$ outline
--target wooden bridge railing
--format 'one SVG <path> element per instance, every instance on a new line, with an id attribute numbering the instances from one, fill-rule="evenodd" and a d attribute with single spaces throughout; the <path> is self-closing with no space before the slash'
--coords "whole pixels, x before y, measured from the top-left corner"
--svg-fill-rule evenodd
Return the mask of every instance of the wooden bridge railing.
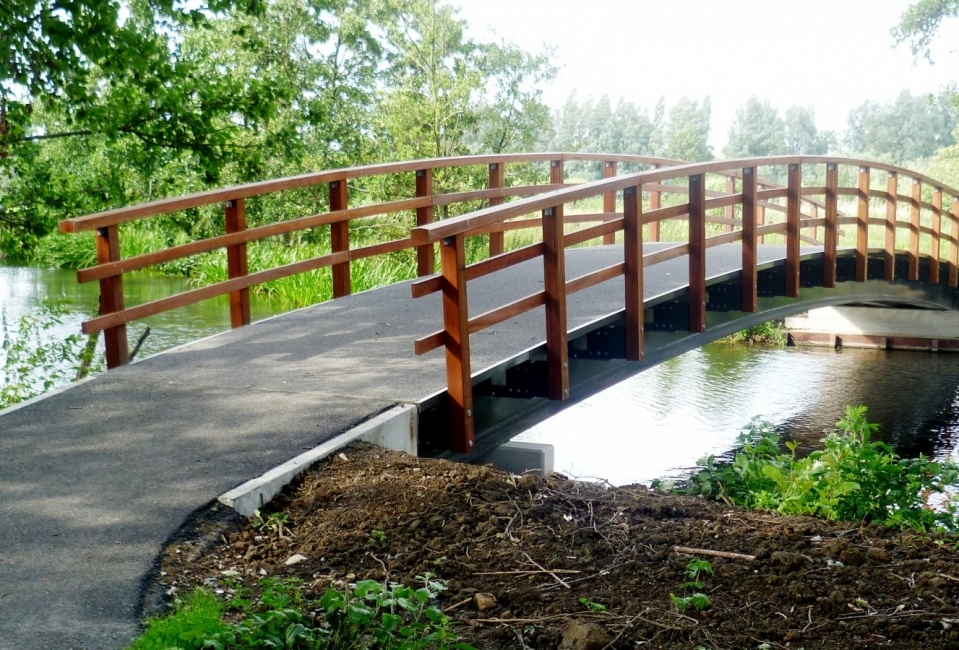
<path id="1" fill-rule="evenodd" d="M 842 225 L 853 226 L 856 281 L 866 281 L 871 226 L 881 244 L 871 250 L 883 253 L 885 280 L 895 280 L 896 236 L 902 232 L 908 264 L 905 280 L 919 281 L 920 248 L 931 258 L 926 282 L 957 287 L 959 278 L 959 191 L 918 173 L 892 166 L 844 158 L 796 156 L 686 164 L 604 179 L 481 210 L 441 222 L 419 226 L 411 232 L 414 245 L 440 244 L 441 274 L 413 282 L 414 298 L 442 291 L 443 329 L 415 342 L 417 355 L 445 346 L 452 451 L 472 452 L 474 434 L 469 335 L 536 308 L 545 306 L 545 320 L 549 397 L 558 401 L 569 397 L 569 386 L 566 303 L 568 295 L 625 275 L 626 356 L 631 360 L 641 360 L 644 353 L 643 267 L 688 254 L 689 331 L 697 334 L 706 331 L 706 250 L 714 246 L 741 241 L 743 274 L 741 308 L 745 313 L 757 310 L 757 247 L 764 236 L 778 236 L 786 245 L 786 296 L 798 297 L 800 289 L 800 246 L 803 230 L 822 232 L 824 263 L 822 277 L 811 279 L 825 288 L 834 287 Z M 539 257 L 543 260 L 544 290 L 472 317 L 467 307 L 468 281 Z M 519 225 L 535 225 L 542 235 L 539 242 L 468 265 L 465 254 L 465 236 L 480 232 L 495 232 Z M 591 240 L 609 241 L 620 232 L 625 248 L 622 262 L 571 280 L 565 278 L 565 248 Z M 663 222 L 677 219 L 688 220 L 688 238 L 678 245 L 644 254 L 644 226 L 652 236 Z M 566 205 L 595 197 L 604 197 L 603 222 L 577 230 L 567 231 Z M 783 188 L 759 180 L 761 168 L 786 166 L 788 182 Z M 824 186 L 803 186 L 803 169 L 823 171 Z M 839 212 L 841 196 L 856 208 L 851 217 Z M 885 204 L 885 217 L 870 216 L 871 203 Z M 562 180 L 562 160 L 552 165 L 554 185 Z M 723 231 L 706 237 L 709 220 L 723 224 Z M 809 214 L 803 214 L 802 202 L 821 196 Z M 763 223 L 771 208 L 785 218 Z M 614 214 L 617 193 L 622 194 L 622 211 Z M 714 176 L 721 191 L 707 190 Z M 940 264 L 946 263 L 946 277 L 940 278 Z M 663 205 L 681 194 L 680 203 Z M 943 195 L 949 196 L 949 210 L 944 206 Z M 872 187 L 876 178 L 886 186 Z M 932 190 L 926 200 L 922 188 Z M 710 211 L 724 215 L 711 218 Z"/>
<path id="2" fill-rule="evenodd" d="M 84 333 L 104 332 L 108 368 L 129 362 L 126 323 L 229 293 L 232 327 L 238 327 L 251 322 L 249 290 L 254 285 L 321 268 L 331 267 L 334 298 L 350 294 L 351 286 L 350 262 L 412 248 L 417 249 L 417 271 L 420 276 L 432 275 L 436 251 L 433 243 L 414 243 L 407 235 L 352 249 L 350 245 L 351 224 L 361 219 L 403 212 L 414 214 L 417 227 L 434 222 L 435 208 L 485 200 L 492 208 L 512 197 L 527 197 L 557 189 L 566 183 L 563 166 L 568 161 L 601 162 L 605 178 L 615 177 L 618 163 L 654 168 L 678 164 L 675 160 L 639 156 L 581 153 L 543 153 L 491 155 L 410 161 L 335 170 L 225 188 L 64 220 L 59 229 L 66 234 L 94 230 L 98 264 L 78 271 L 78 282 L 100 282 L 100 315 L 82 324 Z M 227 280 L 131 307 L 124 306 L 123 275 L 171 261 L 219 250 L 227 250 Z M 120 228 L 122 224 L 216 204 L 224 205 L 223 234 L 132 257 L 121 258 Z M 330 228 L 330 253 L 321 256 L 255 272 L 250 272 L 247 247 L 252 242 L 323 227 Z M 256 197 L 325 185 L 328 190 L 328 210 L 251 228 L 247 226 L 247 208 Z M 413 195 L 399 196 L 388 202 L 350 206 L 349 185 L 365 178 L 407 176 L 412 175 Z M 487 187 L 440 194 L 434 192 L 434 174 L 439 170 L 471 166 L 486 166 Z M 506 186 L 505 166 L 533 163 L 550 165 L 549 182 L 540 185 Z M 488 234 L 490 256 L 500 256 L 504 251 L 504 233 L 513 229 L 535 227 L 535 222 L 517 223 L 492 223 L 468 235 Z M 583 224 L 617 218 L 614 192 L 603 195 L 603 212 L 570 216 L 566 221 Z M 734 221 L 728 216 L 715 218 L 729 229 Z M 651 189 L 651 201 L 658 201 L 658 190 Z M 608 231 L 603 241 L 612 242 L 613 231 Z M 663 187 L 663 191 L 677 192 L 683 189 Z M 819 209 L 815 203 L 810 203 L 810 210 Z"/>

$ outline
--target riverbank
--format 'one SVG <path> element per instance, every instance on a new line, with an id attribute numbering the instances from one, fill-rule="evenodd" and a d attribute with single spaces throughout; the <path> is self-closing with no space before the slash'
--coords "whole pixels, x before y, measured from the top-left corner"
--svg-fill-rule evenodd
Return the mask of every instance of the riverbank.
<path id="1" fill-rule="evenodd" d="M 614 488 L 555 475 L 545 480 L 510 476 L 493 469 L 411 457 L 368 446 L 356 446 L 319 464 L 261 517 L 280 511 L 288 517 L 280 535 L 276 527 L 253 527 L 237 518 L 224 525 L 222 515 L 197 518 L 166 548 L 155 592 L 186 594 L 198 585 L 228 594 L 240 587 L 253 587 L 264 576 L 300 579 L 308 597 L 321 596 L 325 589 L 365 579 L 412 584 L 427 571 L 448 584 L 438 604 L 453 620 L 454 630 L 474 647 L 579 650 L 606 648 L 951 648 L 959 645 L 959 559 L 954 539 L 736 509 L 700 499 L 664 495 L 641 487 Z M 692 588 L 687 570 L 693 557 L 709 562 L 712 573 L 701 571 Z M 709 605 L 679 607 L 676 603 L 698 591 L 706 595 Z"/>

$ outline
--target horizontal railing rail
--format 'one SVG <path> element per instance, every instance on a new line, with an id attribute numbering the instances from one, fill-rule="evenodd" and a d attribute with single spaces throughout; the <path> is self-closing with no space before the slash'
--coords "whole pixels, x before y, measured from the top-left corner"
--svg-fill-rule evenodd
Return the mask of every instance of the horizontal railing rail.
<path id="1" fill-rule="evenodd" d="M 256 285 L 315 270 L 331 268 L 334 299 L 351 292 L 351 262 L 416 248 L 418 276 L 432 275 L 435 259 L 435 245 L 413 242 L 408 231 L 392 239 L 351 248 L 351 224 L 361 219 L 378 218 L 398 213 L 414 214 L 417 227 L 433 222 L 437 208 L 481 201 L 494 208 L 510 199 L 548 193 L 568 186 L 563 171 L 565 162 L 601 163 L 604 178 L 614 178 L 621 163 L 655 168 L 679 164 L 676 160 L 642 156 L 584 153 L 539 153 L 471 156 L 420 160 L 331 170 L 213 190 L 108 211 L 62 221 L 59 230 L 68 234 L 94 230 L 98 264 L 78 271 L 78 282 L 100 282 L 100 314 L 83 324 L 84 333 L 104 332 L 108 368 L 129 362 L 126 324 L 228 293 L 232 327 L 242 326 L 251 322 L 249 291 Z M 123 288 L 123 275 L 219 250 L 226 250 L 226 280 L 127 308 Z M 120 228 L 124 224 L 218 204 L 224 205 L 222 234 L 125 258 L 121 257 Z M 330 228 L 330 252 L 308 259 L 250 272 L 247 245 L 271 238 L 319 228 Z M 328 210 L 247 228 L 247 203 L 263 196 L 320 186 L 328 188 Z M 349 184 L 362 179 L 412 174 L 412 195 L 391 197 L 383 202 L 350 206 Z M 618 216 L 615 193 L 609 192 L 603 196 L 603 212 L 567 216 L 566 223 L 581 225 L 599 222 L 599 226 L 587 226 L 575 237 L 582 238 L 595 232 L 607 244 L 614 241 Z M 485 166 L 486 187 L 435 193 L 433 176 L 442 169 Z M 496 220 L 467 234 L 488 236 L 492 259 L 504 254 L 504 234 L 519 229 L 541 228 L 539 217 L 506 223 Z M 506 165 L 548 163 L 550 172 L 547 183 L 506 185 Z M 774 202 L 782 190 L 770 182 L 762 199 L 767 210 L 781 210 Z M 651 189 L 652 196 L 682 194 L 686 188 L 666 186 Z M 735 224 L 731 211 L 711 219 L 728 230 Z M 819 210 L 823 205 L 814 199 L 808 200 L 809 211 Z M 658 240 L 659 233 L 652 230 L 650 237 Z"/>
<path id="2" fill-rule="evenodd" d="M 549 399 L 562 400 L 569 398 L 568 330 L 566 308 L 568 295 L 624 275 L 624 305 L 627 360 L 642 360 L 644 352 L 644 321 L 643 268 L 679 256 L 688 256 L 689 332 L 702 334 L 706 327 L 706 250 L 712 247 L 740 241 L 742 252 L 742 312 L 756 312 L 758 301 L 758 247 L 763 237 L 778 236 L 785 245 L 786 296 L 799 297 L 802 231 L 822 231 L 823 272 L 821 278 L 805 279 L 827 288 L 835 287 L 842 226 L 853 226 L 848 247 L 855 258 L 855 281 L 864 282 L 868 276 L 867 259 L 871 251 L 882 253 L 884 279 L 891 282 L 896 278 L 896 254 L 901 251 L 907 257 L 906 281 L 919 281 L 920 256 L 930 258 L 927 283 L 959 286 L 959 191 L 924 175 L 894 166 L 854 159 L 819 156 L 785 156 L 675 165 L 571 186 L 414 228 L 411 238 L 415 245 L 440 244 L 441 273 L 412 283 L 413 297 L 443 293 L 443 328 L 414 342 L 417 355 L 444 346 L 452 451 L 466 453 L 474 449 L 474 434 L 469 335 L 526 312 L 544 306 Z M 468 313 L 468 281 L 538 258 L 543 260 L 543 289 L 476 316 Z M 526 215 L 539 213 L 539 217 L 527 220 L 541 231 L 536 243 L 474 263 L 467 263 L 464 242 L 469 233 L 492 231 Z M 615 237 L 622 234 L 623 261 L 567 281 L 565 269 L 565 248 L 591 239 Z M 606 203 L 602 223 L 577 231 L 566 231 L 565 206 L 602 196 Z M 687 221 L 687 240 L 654 252 L 644 252 L 644 239 L 652 239 L 664 222 L 680 219 Z M 777 187 L 760 179 L 761 168 L 786 168 L 787 185 Z M 825 184 L 803 187 L 803 172 L 821 171 Z M 840 212 L 840 197 L 849 197 L 854 214 Z M 709 220 L 723 225 L 723 231 L 706 235 Z M 562 162 L 552 166 L 553 183 L 562 177 Z M 848 185 L 840 185 L 841 168 L 850 172 Z M 720 191 L 706 189 L 713 178 L 725 188 Z M 869 211 L 875 204 L 886 213 L 874 217 Z M 875 233 L 880 245 L 870 247 L 870 235 Z M 804 214 L 803 203 L 812 200 L 813 209 Z M 767 220 L 771 211 L 779 214 L 781 221 Z M 616 211 L 617 196 L 622 196 L 622 211 Z M 680 202 L 664 206 L 670 197 Z M 899 233 L 904 244 L 896 248 Z M 939 277 L 944 263 L 947 276 Z"/>

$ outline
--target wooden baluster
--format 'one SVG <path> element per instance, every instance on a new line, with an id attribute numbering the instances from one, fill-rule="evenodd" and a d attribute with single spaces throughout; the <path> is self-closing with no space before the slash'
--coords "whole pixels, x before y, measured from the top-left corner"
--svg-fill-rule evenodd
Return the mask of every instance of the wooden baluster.
<path id="1" fill-rule="evenodd" d="M 935 187 L 933 192 L 932 201 L 933 208 L 932 223 L 932 231 L 930 253 L 930 267 L 928 279 L 929 283 L 935 285 L 939 284 L 940 278 L 941 244 L 942 222 L 942 191 L 940 187 Z"/>
<path id="2" fill-rule="evenodd" d="M 625 331 L 626 351 L 626 359 L 639 362 L 644 356 L 644 273 L 642 217 L 642 186 L 624 188 L 624 251 L 625 273 L 625 307 L 626 327 Z"/>
<path id="3" fill-rule="evenodd" d="M 560 185 L 565 183 L 565 179 L 564 164 L 562 160 L 552 160 L 550 163 L 550 183 L 554 185 Z"/>
<path id="4" fill-rule="evenodd" d="M 489 175 L 488 188 L 493 189 L 503 188 L 505 180 L 505 171 L 503 163 L 489 163 Z M 502 254 L 504 251 L 504 231 L 494 232 L 489 234 L 489 253 L 490 257 Z M 502 205 L 505 200 L 501 197 L 491 197 L 489 200 L 489 207 Z"/>
<path id="5" fill-rule="evenodd" d="M 952 197 L 951 211 L 952 225 L 950 230 L 953 240 L 949 258 L 949 287 L 952 288 L 959 286 L 959 194 Z"/>
<path id="6" fill-rule="evenodd" d="M 766 210 L 765 205 L 761 203 L 757 203 L 757 210 L 756 217 L 757 227 L 765 225 L 766 221 Z M 758 244 L 764 244 L 765 239 L 765 235 L 758 235 Z M 758 183 L 757 197 L 759 192 L 760 192 L 764 189 L 764 185 Z M 757 176 L 758 174 L 758 168 L 757 170 Z"/>
<path id="7" fill-rule="evenodd" d="M 350 262 L 346 261 L 332 266 L 333 286 L 333 297 L 338 298 L 351 294 Z M 343 221 L 331 224 L 331 247 L 333 253 L 349 252 L 349 221 Z M 348 209 L 348 188 L 346 180 L 329 182 L 330 211 L 332 212 Z"/>
<path id="8" fill-rule="evenodd" d="M 862 282 L 866 281 L 868 274 L 869 201 L 870 173 L 869 167 L 863 166 L 859 168 L 858 185 L 857 240 L 855 257 L 856 261 L 856 282 Z"/>
<path id="9" fill-rule="evenodd" d="M 834 163 L 828 163 L 826 173 L 825 216 L 824 247 L 823 287 L 832 288 L 836 287 L 838 237 L 839 233 L 838 220 L 838 165 Z"/>
<path id="10" fill-rule="evenodd" d="M 688 273 L 689 291 L 689 332 L 694 333 L 701 333 L 705 331 L 706 322 L 705 315 L 706 281 L 706 215 L 705 202 L 706 196 L 704 174 L 689 176 L 689 269 Z"/>
<path id="11" fill-rule="evenodd" d="M 542 214 L 544 253 L 544 281 L 546 296 L 546 339 L 548 370 L 548 392 L 550 400 L 566 400 L 569 396 L 568 351 L 567 307 L 566 294 L 564 228 L 563 205 L 543 210 Z"/>
<path id="12" fill-rule="evenodd" d="M 417 247 L 417 273 L 419 277 L 428 276 L 434 273 L 435 252 L 433 244 L 425 244 Z M 415 177 L 416 194 L 417 198 L 429 197 L 433 196 L 432 169 L 416 170 Z M 433 204 L 416 209 L 416 220 L 417 226 L 427 225 L 433 221 Z"/>
<path id="13" fill-rule="evenodd" d="M 446 342 L 446 376 L 447 380 L 451 451 L 458 453 L 472 452 L 474 447 L 473 401 L 471 379 L 465 247 L 465 235 L 459 234 L 443 240 L 440 248 L 441 271 L 443 279 L 442 297 L 444 326 Z"/>
<path id="14" fill-rule="evenodd" d="M 733 225 L 731 222 L 734 218 L 734 206 L 730 205 L 724 207 L 724 218 L 730 222 L 725 224 L 724 225 L 723 231 L 727 233 L 733 231 Z M 736 189 L 736 179 L 732 176 L 727 176 L 725 183 L 725 191 L 727 195 L 734 194 Z"/>
<path id="15" fill-rule="evenodd" d="M 616 192 L 608 192 L 604 194 L 604 213 L 608 214 L 616 212 Z M 617 163 L 614 161 L 608 161 L 604 163 L 603 172 L 603 178 L 609 178 L 615 177 L 617 173 Z M 615 244 L 615 233 L 611 233 L 603 236 L 603 245 L 609 245 Z"/>
<path id="16" fill-rule="evenodd" d="M 800 288 L 800 230 L 801 192 L 801 164 L 789 164 L 788 169 L 788 179 L 786 213 L 787 229 L 786 244 L 787 248 L 786 267 L 786 296 L 793 298 L 798 297 Z"/>
<path id="17" fill-rule="evenodd" d="M 894 172 L 887 172 L 886 204 L 886 218 L 884 226 L 884 244 L 883 248 L 884 272 L 884 279 L 891 282 L 895 276 L 895 241 L 897 224 L 898 192 L 898 175 Z"/>
<path id="18" fill-rule="evenodd" d="M 230 306 L 231 328 L 237 328 L 251 323 L 249 287 L 230 292 L 229 297 Z M 248 275 L 248 264 L 247 245 L 246 242 L 227 247 L 228 278 L 233 279 Z M 227 234 L 244 231 L 246 227 L 244 198 L 226 202 L 225 211 L 225 228 Z"/>
<path id="19" fill-rule="evenodd" d="M 122 324 L 104 330 L 104 336 L 107 367 L 111 369 L 129 363 L 129 354 L 126 325 Z M 100 293 L 100 316 L 124 310 L 124 300 L 122 274 L 104 278 L 99 281 Z M 98 264 L 120 261 L 119 231 L 117 224 L 96 229 L 95 241 Z"/>
<path id="20" fill-rule="evenodd" d="M 756 232 L 757 224 L 757 176 L 755 167 L 748 167 L 743 169 L 742 176 L 743 180 L 742 215 L 742 298 L 741 311 L 753 314 L 757 309 L 758 299 L 757 247 L 758 240 Z"/>
<path id="21" fill-rule="evenodd" d="M 921 192 L 922 186 L 920 180 L 914 178 L 911 189 L 908 255 L 908 264 L 907 277 L 909 281 L 918 281 L 919 277 L 919 244 L 921 208 Z"/>
<path id="22" fill-rule="evenodd" d="M 659 242 L 661 230 L 659 220 L 648 223 L 648 236 L 650 242 Z M 649 211 L 658 210 L 661 206 L 661 192 L 657 191 L 649 191 Z M 660 165 L 654 165 L 653 170 L 658 169 Z M 657 185 L 661 182 L 657 181 Z"/>

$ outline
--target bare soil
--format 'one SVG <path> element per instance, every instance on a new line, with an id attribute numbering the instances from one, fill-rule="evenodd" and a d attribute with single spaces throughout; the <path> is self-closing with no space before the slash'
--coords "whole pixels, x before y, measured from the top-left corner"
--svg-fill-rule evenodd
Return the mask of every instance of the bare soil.
<path id="1" fill-rule="evenodd" d="M 638 486 L 615 488 L 554 475 L 546 479 L 512 476 L 494 469 L 412 457 L 365 445 L 355 445 L 317 465 L 268 508 L 288 514 L 288 526 L 281 534 L 241 522 L 214 523 L 215 513 L 197 519 L 165 550 L 158 579 L 163 590 L 184 592 L 197 585 L 229 590 L 227 570 L 252 586 L 262 575 L 299 577 L 314 593 L 366 578 L 416 584 L 416 577 L 429 572 L 448 583 L 438 605 L 453 619 L 457 634 L 478 648 L 593 650 L 604 648 L 959 648 L 959 555 L 951 538 L 743 510 L 701 499 L 667 495 Z M 693 556 L 710 561 L 715 574 L 702 577 L 709 607 L 678 612 L 669 595 L 687 595 L 685 568 Z M 605 606 L 606 611 L 590 611 L 582 599 Z M 307 559 L 287 566 L 295 554 Z"/>

